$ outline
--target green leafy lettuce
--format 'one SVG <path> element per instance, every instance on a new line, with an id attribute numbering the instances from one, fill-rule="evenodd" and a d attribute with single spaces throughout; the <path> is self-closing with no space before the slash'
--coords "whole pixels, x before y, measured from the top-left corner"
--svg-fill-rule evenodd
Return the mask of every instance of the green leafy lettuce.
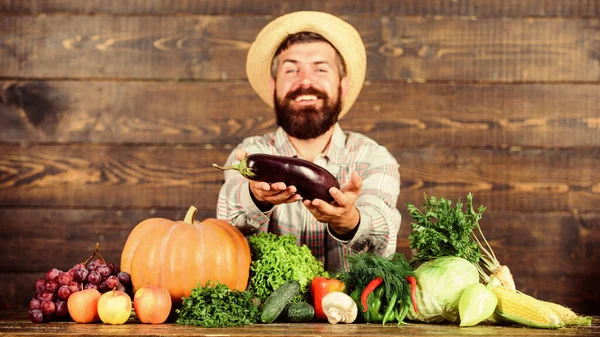
<path id="1" fill-rule="evenodd" d="M 280 236 L 272 233 L 264 232 L 250 236 L 248 240 L 252 255 L 252 260 L 250 268 L 250 277 L 248 291 L 252 292 L 257 298 L 263 301 L 280 285 L 289 280 L 297 280 L 300 284 L 300 294 L 292 301 L 307 301 L 309 297 L 311 280 L 317 276 L 329 276 L 321 262 L 316 260 L 311 251 L 306 245 L 298 246 L 294 235 L 284 235 Z"/>

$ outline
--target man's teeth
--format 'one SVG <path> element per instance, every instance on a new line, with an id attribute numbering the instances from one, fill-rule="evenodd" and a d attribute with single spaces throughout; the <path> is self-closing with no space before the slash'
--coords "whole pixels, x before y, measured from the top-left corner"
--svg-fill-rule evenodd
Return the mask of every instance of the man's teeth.
<path id="1" fill-rule="evenodd" d="M 313 95 L 301 95 L 297 97 L 296 97 L 295 101 L 312 101 L 317 100 L 317 96 Z"/>

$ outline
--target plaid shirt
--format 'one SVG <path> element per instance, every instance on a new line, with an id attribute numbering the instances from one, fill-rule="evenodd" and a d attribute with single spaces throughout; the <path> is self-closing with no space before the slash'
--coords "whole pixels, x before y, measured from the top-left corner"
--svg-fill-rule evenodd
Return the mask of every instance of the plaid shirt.
<path id="1" fill-rule="evenodd" d="M 248 181 L 236 171 L 225 171 L 225 182 L 219 194 L 217 206 L 217 218 L 225 220 L 236 226 L 245 236 L 258 231 L 269 231 L 279 235 L 291 234 L 295 236 L 299 245 L 306 244 L 316 258 L 323 262 L 325 269 L 332 272 L 348 268 L 347 255 L 359 252 L 370 252 L 380 255 L 387 256 L 396 251 L 396 240 L 401 221 L 401 216 L 396 206 L 400 190 L 399 166 L 394 158 L 385 148 L 374 141 L 358 133 L 344 131 L 336 123 L 330 144 L 326 151 L 315 159 L 315 163 L 331 172 L 338 180 L 341 187 L 349 184 L 352 171 L 356 171 L 363 179 L 362 191 L 355 204 L 360 213 L 360 220 L 357 232 L 351 240 L 343 241 L 332 235 L 326 223 L 319 222 L 300 201 L 275 206 L 267 212 L 260 211 L 251 198 Z M 257 153 L 265 153 L 291 157 L 298 156 L 283 129 L 279 129 L 266 135 L 246 138 L 228 157 L 226 165 L 238 162 L 235 158 L 236 149 L 244 149 L 248 154 Z"/>

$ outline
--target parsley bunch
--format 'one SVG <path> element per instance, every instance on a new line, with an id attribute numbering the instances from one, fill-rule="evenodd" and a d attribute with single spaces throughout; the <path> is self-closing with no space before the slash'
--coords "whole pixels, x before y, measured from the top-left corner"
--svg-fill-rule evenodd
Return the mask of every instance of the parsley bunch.
<path id="1" fill-rule="evenodd" d="M 470 192 L 467 196 L 466 211 L 463 211 L 463 205 L 460 198 L 452 208 L 452 201 L 442 198 L 432 197 L 429 200 L 425 194 L 423 211 L 410 204 L 406 204 L 414 221 L 410 224 L 413 230 L 409 236 L 410 248 L 417 251 L 410 263 L 415 264 L 443 256 L 457 256 L 465 259 L 476 265 L 479 263 L 481 257 L 480 244 L 474 236 L 474 228 L 480 230 L 478 221 L 482 218 L 485 207 L 481 206 L 475 212 L 472 202 L 473 197 Z"/>
<path id="2" fill-rule="evenodd" d="M 182 305 L 180 309 L 176 309 L 177 316 L 176 323 L 187 325 L 196 325 L 209 328 L 250 325 L 258 322 L 260 313 L 251 293 L 247 292 L 241 292 L 237 290 L 230 290 L 226 285 L 219 283 L 213 284 L 209 281 L 205 286 L 199 286 L 193 289 L 190 297 L 184 297 Z"/>

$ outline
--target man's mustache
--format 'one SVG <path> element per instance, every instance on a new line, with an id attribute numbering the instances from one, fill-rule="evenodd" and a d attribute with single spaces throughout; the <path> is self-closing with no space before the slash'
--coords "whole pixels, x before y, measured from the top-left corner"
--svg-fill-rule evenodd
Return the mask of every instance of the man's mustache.
<path id="1" fill-rule="evenodd" d="M 313 87 L 301 87 L 289 93 L 285 96 L 284 100 L 295 100 L 298 96 L 303 95 L 313 95 L 315 96 L 319 99 L 325 99 L 325 101 L 328 97 L 326 93 L 319 90 Z"/>

